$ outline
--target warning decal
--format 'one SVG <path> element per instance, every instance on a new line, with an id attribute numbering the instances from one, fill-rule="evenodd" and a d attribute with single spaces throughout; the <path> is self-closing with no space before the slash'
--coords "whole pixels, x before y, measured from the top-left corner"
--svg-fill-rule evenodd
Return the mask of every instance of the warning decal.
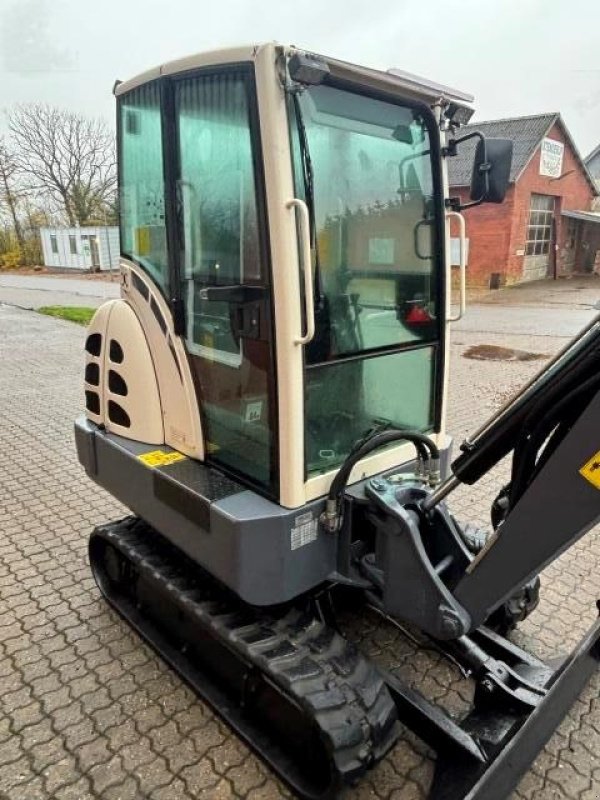
<path id="1" fill-rule="evenodd" d="M 154 468 L 166 466 L 180 461 L 186 459 L 186 456 L 176 451 L 168 452 L 160 450 L 154 450 L 138 456 L 138 459 L 143 462 L 146 466 Z"/>
<path id="2" fill-rule="evenodd" d="M 295 525 L 291 531 L 291 549 L 295 550 L 308 544 L 317 539 L 318 529 L 318 520 L 314 518 L 312 512 L 308 512 L 295 518 Z"/>
<path id="3" fill-rule="evenodd" d="M 600 489 L 600 450 L 589 460 L 582 466 L 579 472 L 585 479 L 598 489 Z"/>

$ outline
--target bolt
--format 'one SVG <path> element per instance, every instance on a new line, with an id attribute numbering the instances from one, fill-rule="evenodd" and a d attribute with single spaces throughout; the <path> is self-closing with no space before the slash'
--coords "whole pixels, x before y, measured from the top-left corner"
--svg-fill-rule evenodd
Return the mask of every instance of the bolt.
<path id="1" fill-rule="evenodd" d="M 485 678 L 481 683 L 481 689 L 487 693 L 491 693 L 495 690 L 495 686 L 492 680 L 488 678 Z"/>
<path id="2" fill-rule="evenodd" d="M 372 488 L 376 491 L 380 492 L 385 490 L 386 488 L 386 484 L 384 481 L 380 480 L 372 480 L 371 483 Z"/>

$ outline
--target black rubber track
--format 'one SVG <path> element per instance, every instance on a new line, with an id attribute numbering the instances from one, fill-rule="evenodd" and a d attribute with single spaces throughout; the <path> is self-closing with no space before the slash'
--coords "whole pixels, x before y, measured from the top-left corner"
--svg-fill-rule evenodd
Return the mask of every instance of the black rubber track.
<path id="1" fill-rule="evenodd" d="M 90 538 L 89 550 L 92 572 L 104 596 L 130 623 L 233 728 L 302 798 L 334 798 L 343 786 L 354 783 L 386 754 L 399 736 L 396 707 L 379 672 L 351 643 L 303 608 L 292 608 L 279 613 L 249 607 L 138 518 L 129 517 L 95 528 Z"/>

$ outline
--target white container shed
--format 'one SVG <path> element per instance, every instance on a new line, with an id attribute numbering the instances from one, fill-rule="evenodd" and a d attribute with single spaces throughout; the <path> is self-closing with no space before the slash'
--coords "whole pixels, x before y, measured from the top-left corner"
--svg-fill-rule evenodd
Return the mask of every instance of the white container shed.
<path id="1" fill-rule="evenodd" d="M 40 229 L 40 233 L 44 263 L 48 267 L 70 270 L 87 270 L 92 271 L 101 270 L 118 269 L 120 250 L 119 231 L 118 227 L 103 226 L 93 227 L 57 228 L 45 227 Z"/>

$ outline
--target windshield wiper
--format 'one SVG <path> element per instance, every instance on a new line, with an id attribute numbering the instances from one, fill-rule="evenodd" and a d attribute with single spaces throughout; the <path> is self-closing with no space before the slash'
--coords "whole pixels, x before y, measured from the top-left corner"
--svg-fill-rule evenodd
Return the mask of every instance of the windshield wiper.
<path id="1" fill-rule="evenodd" d="M 322 292 L 319 254 L 316 237 L 315 201 L 314 196 L 314 172 L 308 142 L 308 137 L 299 98 L 299 92 L 291 90 L 291 94 L 294 107 L 301 157 L 306 204 L 309 212 L 310 234 L 310 242 L 315 254 L 314 306 L 320 306 L 322 302 Z"/>

